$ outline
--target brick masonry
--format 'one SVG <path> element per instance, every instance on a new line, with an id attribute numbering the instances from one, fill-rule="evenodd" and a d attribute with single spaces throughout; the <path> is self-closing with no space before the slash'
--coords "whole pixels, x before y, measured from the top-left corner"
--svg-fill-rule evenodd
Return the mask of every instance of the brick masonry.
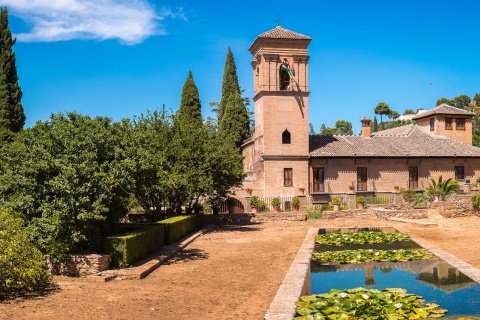
<path id="1" fill-rule="evenodd" d="M 453 195 L 446 197 L 445 201 L 436 202 L 432 204 L 431 208 L 437 210 L 439 214 L 446 218 L 451 218 L 469 216 L 480 216 L 480 211 L 473 209 L 472 204 L 471 195 Z"/>
<path id="2" fill-rule="evenodd" d="M 49 257 L 47 255 L 47 265 L 50 272 L 55 275 L 62 275 L 75 277 L 82 276 L 92 275 L 108 269 L 110 260 L 110 255 L 90 254 L 86 255 L 68 255 L 65 261 L 61 263 L 56 264 L 52 264 Z"/>

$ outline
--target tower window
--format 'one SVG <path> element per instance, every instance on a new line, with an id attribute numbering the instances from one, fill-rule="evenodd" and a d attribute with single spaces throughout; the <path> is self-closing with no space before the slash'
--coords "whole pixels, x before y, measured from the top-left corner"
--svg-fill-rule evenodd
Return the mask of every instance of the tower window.
<path id="1" fill-rule="evenodd" d="M 285 130 L 282 134 L 282 144 L 291 144 L 291 135 L 289 131 L 287 130 Z"/>
<path id="2" fill-rule="evenodd" d="M 289 72 L 288 64 L 282 63 L 279 72 L 280 86 L 280 90 L 289 90 L 290 88 L 290 80 L 291 78 Z"/>
<path id="3" fill-rule="evenodd" d="M 465 130 L 465 119 L 461 118 L 457 118 L 456 121 L 456 130 Z"/>

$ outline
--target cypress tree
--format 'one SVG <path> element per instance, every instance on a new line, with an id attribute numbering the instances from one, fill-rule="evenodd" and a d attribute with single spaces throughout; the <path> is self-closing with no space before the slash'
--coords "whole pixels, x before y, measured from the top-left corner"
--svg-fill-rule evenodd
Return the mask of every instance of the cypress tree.
<path id="1" fill-rule="evenodd" d="M 16 58 L 15 53 L 11 50 L 16 41 L 12 37 L 8 22 L 8 12 L 6 6 L 0 10 L 0 139 L 5 140 L 11 132 L 19 132 L 23 127 L 26 119 L 21 102 L 22 92 L 18 82 L 18 77 L 16 67 Z"/>
<path id="2" fill-rule="evenodd" d="M 201 126 L 203 123 L 201 112 L 201 104 L 198 89 L 193 79 L 192 71 L 189 71 L 189 74 L 183 87 L 181 97 L 181 102 L 178 114 L 180 122 L 184 124 L 187 123 L 192 123 Z"/>
<path id="3" fill-rule="evenodd" d="M 220 123 L 224 114 L 227 102 L 231 94 L 236 92 L 240 93 L 240 87 L 238 82 L 238 78 L 236 70 L 236 66 L 233 54 L 229 46 L 224 69 L 222 88 L 222 95 L 221 100 L 219 104 L 218 115 L 218 123 Z"/>
<path id="4" fill-rule="evenodd" d="M 374 118 L 372 132 L 377 132 L 379 130 L 378 126 L 378 122 L 376 116 Z"/>
<path id="5" fill-rule="evenodd" d="M 221 120 L 219 124 L 219 132 L 220 138 L 228 140 L 234 144 L 239 149 L 243 141 L 249 137 L 249 120 L 248 113 L 244 105 L 243 100 L 239 92 L 231 94 L 229 98 L 225 107 L 224 115 Z"/>

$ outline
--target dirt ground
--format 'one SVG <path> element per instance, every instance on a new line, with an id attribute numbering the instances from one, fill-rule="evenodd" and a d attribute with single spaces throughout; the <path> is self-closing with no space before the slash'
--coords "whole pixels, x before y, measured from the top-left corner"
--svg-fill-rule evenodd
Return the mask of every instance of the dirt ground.
<path id="1" fill-rule="evenodd" d="M 297 252 L 309 227 L 322 227 L 393 226 L 401 231 L 429 241 L 480 269 L 480 217 L 445 219 L 438 215 L 430 215 L 429 220 L 437 223 L 439 227 L 422 227 L 417 225 L 374 219 L 311 220 L 303 222 L 271 222 L 242 226 L 229 226 L 217 227 L 211 232 L 199 237 L 177 256 L 142 280 L 127 280 L 104 282 L 97 282 L 80 278 L 55 278 L 57 288 L 44 295 L 0 302 L 0 319 L 209 319 L 262 319 Z"/>

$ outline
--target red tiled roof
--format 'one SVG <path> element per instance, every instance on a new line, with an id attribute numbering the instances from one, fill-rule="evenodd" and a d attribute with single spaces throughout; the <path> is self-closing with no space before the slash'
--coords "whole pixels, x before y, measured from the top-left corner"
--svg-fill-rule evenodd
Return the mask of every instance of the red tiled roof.
<path id="1" fill-rule="evenodd" d="M 440 114 L 445 115 L 456 115 L 473 116 L 476 114 L 475 113 L 463 109 L 457 108 L 446 104 L 442 104 L 432 109 L 417 115 L 412 118 L 413 120 L 420 119 L 434 115 Z"/>
<path id="2" fill-rule="evenodd" d="M 305 35 L 291 31 L 287 29 L 277 26 L 277 27 L 273 29 L 263 33 L 258 36 L 258 38 L 269 38 L 288 39 L 310 39 L 312 38 Z"/>
<path id="3" fill-rule="evenodd" d="M 404 126 L 375 133 L 369 139 L 361 136 L 330 136 L 320 135 L 310 136 L 310 156 L 314 158 L 325 157 L 329 158 L 340 157 L 446 157 L 480 157 L 480 148 L 475 147 L 449 138 L 434 135 L 434 134 L 415 124 Z"/>

